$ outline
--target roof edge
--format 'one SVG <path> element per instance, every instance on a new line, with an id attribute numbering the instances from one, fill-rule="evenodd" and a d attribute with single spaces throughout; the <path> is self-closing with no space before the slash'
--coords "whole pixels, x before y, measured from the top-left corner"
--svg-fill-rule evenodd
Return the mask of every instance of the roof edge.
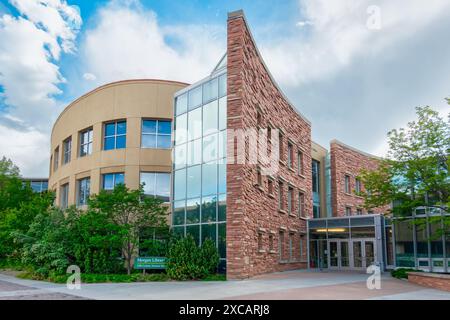
<path id="1" fill-rule="evenodd" d="M 382 157 L 376 156 L 374 155 L 358 149 L 354 147 L 348 145 L 336 139 L 334 139 L 330 141 L 330 145 L 333 144 L 337 144 L 348 149 L 366 156 L 375 159 L 380 160 L 384 160 L 384 158 Z"/>
<path id="2" fill-rule="evenodd" d="M 116 85 L 132 83 L 139 82 L 149 83 L 154 82 L 154 83 L 177 84 L 185 86 L 189 86 L 189 84 L 183 82 L 170 80 L 158 79 L 148 79 L 143 78 L 139 79 L 128 79 L 111 82 L 101 85 L 82 95 L 73 101 L 68 104 L 61 112 L 55 120 L 52 127 L 51 135 L 53 135 L 54 128 L 56 124 L 65 113 L 75 104 L 93 94 L 97 92 Z"/>
<path id="3" fill-rule="evenodd" d="M 283 91 L 280 87 L 267 66 L 262 56 L 255 40 L 252 32 L 245 15 L 243 9 L 234 11 L 228 13 L 228 20 L 231 20 L 241 18 L 243 19 L 254 46 L 257 54 L 262 64 L 273 84 L 280 93 L 281 95 L 295 112 L 306 122 L 311 126 L 312 125 L 311 121 L 304 116 L 294 105 L 287 97 Z"/>

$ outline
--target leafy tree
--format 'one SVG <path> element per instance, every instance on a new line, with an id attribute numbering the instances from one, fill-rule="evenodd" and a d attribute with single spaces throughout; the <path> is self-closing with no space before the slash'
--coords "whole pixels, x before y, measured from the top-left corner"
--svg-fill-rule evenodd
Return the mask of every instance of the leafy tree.
<path id="1" fill-rule="evenodd" d="M 17 208 L 10 208 L 0 211 L 0 258 L 18 259 L 20 254 L 21 243 L 16 241 L 17 239 L 17 235 L 25 235 L 29 230 L 32 223 L 37 216 L 47 211 L 51 206 L 54 200 L 54 195 L 51 193 L 45 193 L 41 194 L 35 194 L 26 202 L 23 200 Z"/>
<path id="2" fill-rule="evenodd" d="M 81 212 L 73 209 L 66 214 L 69 224 L 70 249 L 67 253 L 71 255 L 74 263 L 80 267 L 82 272 L 103 274 L 112 273 L 117 273 L 123 270 L 123 260 L 120 259 L 120 254 L 122 247 L 122 238 L 124 231 L 122 227 L 111 222 L 106 215 L 101 213 L 90 210 L 86 212 Z"/>
<path id="3" fill-rule="evenodd" d="M 180 280 L 201 279 L 215 272 L 219 263 L 219 255 L 214 243 L 211 239 L 206 239 L 200 248 L 196 243 L 191 234 L 183 238 L 174 238 L 169 245 L 167 271 L 168 276 L 173 279 Z"/>
<path id="4" fill-rule="evenodd" d="M 128 274 L 131 274 L 132 264 L 133 258 L 136 254 L 139 243 L 140 232 L 142 228 L 153 227 L 161 227 L 167 224 L 167 208 L 163 205 L 161 200 L 151 197 L 145 197 L 142 185 L 139 190 L 130 190 L 125 186 L 121 184 L 116 186 L 112 192 L 103 190 L 99 194 L 92 197 L 89 202 L 90 208 L 96 212 L 106 215 L 112 222 L 122 227 L 122 250 L 125 260 Z"/>
<path id="5" fill-rule="evenodd" d="M 30 201 L 34 196 L 33 192 L 31 188 L 28 184 L 24 184 L 20 178 L 20 173 L 18 167 L 9 159 L 3 157 L 0 161 L 0 212 L 7 209 L 12 208 L 18 208 L 21 203 Z"/>
<path id="6" fill-rule="evenodd" d="M 381 161 L 379 169 L 374 171 L 366 171 L 362 173 L 361 177 L 366 189 L 362 194 L 365 199 L 366 208 L 372 208 L 387 204 L 394 203 L 394 214 L 399 215 L 409 214 L 414 207 L 421 206 L 433 206 L 445 209 L 449 206 L 450 197 L 450 181 L 449 174 L 450 160 L 449 156 L 450 148 L 450 113 L 448 121 L 444 121 L 437 112 L 428 107 L 418 107 L 417 112 L 418 119 L 409 123 L 407 129 L 392 130 L 388 133 L 389 147 L 388 157 Z"/>

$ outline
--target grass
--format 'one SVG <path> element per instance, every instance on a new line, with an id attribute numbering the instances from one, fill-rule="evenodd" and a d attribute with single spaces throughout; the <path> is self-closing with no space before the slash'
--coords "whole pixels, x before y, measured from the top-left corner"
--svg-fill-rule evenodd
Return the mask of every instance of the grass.
<path id="1" fill-rule="evenodd" d="M 226 281 L 226 275 L 224 274 L 212 274 L 214 275 L 210 275 L 200 281 Z"/>

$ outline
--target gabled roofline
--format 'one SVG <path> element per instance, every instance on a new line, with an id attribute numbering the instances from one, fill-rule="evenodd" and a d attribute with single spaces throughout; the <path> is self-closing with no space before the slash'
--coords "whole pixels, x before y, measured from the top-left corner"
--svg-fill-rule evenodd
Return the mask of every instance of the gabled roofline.
<path id="1" fill-rule="evenodd" d="M 243 18 L 244 21 L 249 33 L 257 54 L 266 72 L 274 85 L 291 108 L 306 122 L 311 126 L 311 121 L 306 118 L 291 102 L 286 96 L 274 78 L 266 64 L 261 54 L 251 31 L 250 26 L 248 23 L 243 10 L 242 9 L 228 13 L 228 20 L 232 19 Z"/>
<path id="2" fill-rule="evenodd" d="M 384 158 L 370 154 L 366 152 L 360 150 L 354 147 L 348 145 L 336 139 L 334 139 L 330 141 L 330 145 L 334 143 L 358 153 L 359 153 L 368 157 L 379 160 L 384 160 Z"/>

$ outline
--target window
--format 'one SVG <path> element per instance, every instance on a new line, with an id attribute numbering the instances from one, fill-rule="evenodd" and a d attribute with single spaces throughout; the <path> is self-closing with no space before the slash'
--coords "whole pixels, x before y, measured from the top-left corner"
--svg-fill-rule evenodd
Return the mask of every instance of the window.
<path id="1" fill-rule="evenodd" d="M 350 193 L 350 177 L 349 175 L 345 175 L 345 182 L 344 180 L 345 186 L 344 186 L 345 188 L 345 193 Z"/>
<path id="2" fill-rule="evenodd" d="M 313 203 L 313 217 L 316 218 L 320 218 L 320 205 L 318 204 Z"/>
<path id="3" fill-rule="evenodd" d="M 78 180 L 77 203 L 77 205 L 80 206 L 84 206 L 88 204 L 88 200 L 90 195 L 90 178 L 86 178 Z"/>
<path id="4" fill-rule="evenodd" d="M 69 185 L 68 183 L 63 185 L 62 185 L 60 189 L 60 206 L 62 209 L 66 209 L 68 206 Z"/>
<path id="5" fill-rule="evenodd" d="M 140 175 L 140 183 L 144 185 L 144 194 L 150 196 L 160 199 L 165 202 L 169 202 L 170 192 L 170 173 L 150 172 L 142 172 Z"/>
<path id="6" fill-rule="evenodd" d="M 280 181 L 279 184 L 279 194 L 278 192 L 279 198 L 279 210 L 284 210 L 284 202 L 283 200 L 284 196 L 284 192 L 283 188 L 284 188 L 283 182 Z"/>
<path id="7" fill-rule="evenodd" d="M 284 160 L 283 147 L 283 135 L 280 130 L 279 135 L 279 157 L 280 161 L 283 161 Z"/>
<path id="8" fill-rule="evenodd" d="M 269 126 L 267 129 L 267 150 L 268 156 L 270 156 L 271 150 L 271 144 L 272 134 L 272 130 Z"/>
<path id="9" fill-rule="evenodd" d="M 268 181 L 268 192 L 271 196 L 272 194 L 273 196 L 274 192 L 273 180 L 269 178 Z"/>
<path id="10" fill-rule="evenodd" d="M 263 236 L 262 232 L 258 232 L 258 251 L 261 252 L 263 251 Z"/>
<path id="11" fill-rule="evenodd" d="M 279 244 L 278 242 L 279 250 L 279 260 L 282 261 L 284 256 L 284 231 L 280 231 L 279 234 Z"/>
<path id="12" fill-rule="evenodd" d="M 58 169 L 59 165 L 59 147 L 57 147 L 54 152 L 53 165 L 53 171 L 56 171 Z"/>
<path id="13" fill-rule="evenodd" d="M 94 129 L 90 128 L 80 132 L 80 148 L 79 153 L 80 157 L 84 157 L 84 156 L 92 154 L 93 134 L 93 130 Z"/>
<path id="14" fill-rule="evenodd" d="M 303 154 L 300 150 L 298 153 L 298 164 L 297 162 L 298 168 L 298 173 L 299 175 L 303 175 L 304 173 L 303 158 Z"/>
<path id="15" fill-rule="evenodd" d="M 126 121 L 115 121 L 117 122 L 106 123 L 104 126 L 104 150 L 122 149 L 126 147 Z"/>
<path id="16" fill-rule="evenodd" d="M 293 146 L 289 141 L 288 146 L 288 158 L 287 163 L 289 168 L 292 168 L 293 158 Z"/>
<path id="17" fill-rule="evenodd" d="M 142 135 L 141 144 L 142 148 L 163 149 L 171 149 L 171 121 L 161 120 L 142 120 Z"/>
<path id="18" fill-rule="evenodd" d="M 187 105 L 188 101 L 187 97 L 187 93 L 184 93 L 186 94 L 181 95 L 176 98 L 176 115 L 180 115 L 186 112 L 187 110 Z"/>
<path id="19" fill-rule="evenodd" d="M 305 196 L 303 192 L 299 192 L 298 199 L 298 205 L 299 217 L 305 217 Z"/>
<path id="20" fill-rule="evenodd" d="M 224 74 L 219 77 L 219 97 L 222 97 L 226 95 L 227 93 L 227 76 L 228 75 Z"/>
<path id="21" fill-rule="evenodd" d="M 294 208 L 294 189 L 292 187 L 288 187 L 288 213 L 291 214 Z"/>
<path id="22" fill-rule="evenodd" d="M 48 182 L 46 181 L 30 181 L 30 186 L 33 191 L 33 192 L 37 193 L 41 193 L 48 190 Z"/>
<path id="23" fill-rule="evenodd" d="M 289 259 L 290 261 L 294 260 L 294 249 L 293 242 L 294 234 L 290 232 L 289 235 Z"/>
<path id="24" fill-rule="evenodd" d="M 103 189 L 106 190 L 113 190 L 117 184 L 124 184 L 124 173 L 111 173 L 109 174 L 104 174 L 103 177 Z"/>
<path id="25" fill-rule="evenodd" d="M 257 112 L 257 126 L 260 127 L 262 126 L 262 115 L 260 111 L 258 109 Z"/>
<path id="26" fill-rule="evenodd" d="M 362 209 L 360 208 L 358 208 L 357 211 L 357 215 L 362 215 L 363 213 Z"/>
<path id="27" fill-rule="evenodd" d="M 312 163 L 312 191 L 316 193 L 320 193 L 320 162 L 315 160 L 313 160 Z"/>
<path id="28" fill-rule="evenodd" d="M 218 131 L 218 101 L 216 100 L 208 104 L 203 106 L 203 122 L 202 120 L 203 128 L 203 135 L 205 136 L 214 133 Z"/>
<path id="29" fill-rule="evenodd" d="M 301 260 L 304 260 L 304 257 L 303 256 L 305 251 L 304 248 L 304 240 L 305 236 L 304 235 L 300 235 L 299 246 L 299 255 Z"/>
<path id="30" fill-rule="evenodd" d="M 207 103 L 215 99 L 217 99 L 218 95 L 218 78 L 215 78 L 203 84 L 203 103 Z"/>
<path id="31" fill-rule="evenodd" d="M 361 182 L 359 178 L 356 178 L 355 181 L 355 192 L 358 196 L 360 194 L 361 190 Z"/>
<path id="32" fill-rule="evenodd" d="M 262 176 L 261 169 L 258 168 L 257 171 L 257 179 L 256 184 L 260 187 L 262 187 L 263 183 L 262 182 Z"/>
<path id="33" fill-rule="evenodd" d="M 199 86 L 189 91 L 188 98 L 188 109 L 191 110 L 192 110 L 201 105 L 202 101 L 202 86 Z"/>
<path id="34" fill-rule="evenodd" d="M 352 211 L 350 207 L 346 207 L 345 210 L 346 217 L 347 216 L 351 216 L 352 215 Z"/>
<path id="35" fill-rule="evenodd" d="M 274 239 L 273 234 L 270 234 L 269 237 L 269 251 L 272 252 L 274 251 L 274 241 L 273 241 Z"/>
<path id="36" fill-rule="evenodd" d="M 71 159 L 72 138 L 70 137 L 63 141 L 63 164 L 65 164 L 69 163 Z"/>

